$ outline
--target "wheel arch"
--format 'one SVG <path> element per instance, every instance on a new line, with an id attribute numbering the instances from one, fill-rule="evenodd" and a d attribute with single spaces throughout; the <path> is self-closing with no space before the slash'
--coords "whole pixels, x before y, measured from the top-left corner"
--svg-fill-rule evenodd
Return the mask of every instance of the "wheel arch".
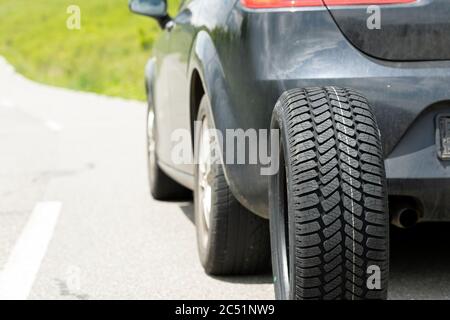
<path id="1" fill-rule="evenodd" d="M 155 77 L 156 67 L 156 59 L 157 58 L 153 57 L 148 60 L 148 61 L 145 67 L 145 87 L 147 98 L 148 103 L 152 103 L 153 104 L 154 99 L 153 95 L 154 93 L 153 86 Z"/>
<path id="2" fill-rule="evenodd" d="M 202 96 L 206 95 L 210 103 L 208 112 L 211 113 L 212 124 L 214 128 L 224 133 L 228 129 L 239 128 L 239 124 L 233 111 L 232 101 L 230 96 L 225 74 L 219 55 L 215 47 L 214 42 L 208 32 L 202 30 L 197 35 L 193 45 L 189 62 L 188 73 L 190 76 L 190 101 L 191 123 L 191 132 L 194 133 L 194 125 Z M 246 185 L 244 180 L 248 179 L 249 175 L 244 173 L 248 171 L 247 166 L 237 165 L 230 165 L 225 163 L 226 156 L 223 149 L 221 151 L 221 162 L 226 180 L 235 198 L 246 208 L 261 217 L 268 218 L 267 205 L 259 200 L 262 198 L 267 198 L 267 195 L 259 195 L 252 194 L 252 190 L 244 187 Z"/>
<path id="3" fill-rule="evenodd" d="M 197 118 L 198 113 L 202 99 L 205 94 L 204 86 L 198 70 L 194 69 L 191 74 L 190 89 L 190 103 L 189 101 L 190 109 L 190 123 L 191 139 L 192 147 L 194 147 L 194 134 L 195 128 L 194 124 Z"/>

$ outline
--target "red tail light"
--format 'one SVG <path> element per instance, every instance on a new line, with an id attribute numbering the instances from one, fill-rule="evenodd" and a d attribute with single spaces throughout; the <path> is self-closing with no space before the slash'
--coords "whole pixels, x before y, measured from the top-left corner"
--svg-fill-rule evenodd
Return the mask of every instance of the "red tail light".
<path id="1" fill-rule="evenodd" d="M 296 7 L 319 6 L 323 6 L 322 0 L 241 0 L 242 6 L 249 8 L 283 8 Z"/>
<path id="2" fill-rule="evenodd" d="M 374 5 L 393 4 L 397 4 L 412 3 L 417 1 L 415 0 L 241 0 L 242 5 L 245 7 L 254 9 L 265 8 L 281 8 L 304 7 L 308 7 L 323 6 L 325 3 L 327 6 L 350 5 Z"/>

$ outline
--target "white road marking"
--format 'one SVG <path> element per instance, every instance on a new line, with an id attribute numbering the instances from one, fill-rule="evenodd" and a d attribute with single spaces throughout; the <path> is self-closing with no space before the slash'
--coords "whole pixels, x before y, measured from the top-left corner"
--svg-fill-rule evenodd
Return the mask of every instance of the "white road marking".
<path id="1" fill-rule="evenodd" d="M 352 280 L 353 278 L 352 289 L 352 300 L 354 300 L 355 282 L 355 220 L 354 216 L 353 189 L 352 185 L 353 181 L 351 174 L 352 174 L 352 170 L 350 165 L 349 164 L 349 168 L 350 174 L 349 172 L 350 180 L 351 203 L 351 207 L 352 213 L 351 211 L 352 221 L 352 251 L 353 257 L 352 256 L 353 269 L 353 273 Z M 351 160 L 349 153 L 348 141 L 346 125 L 344 123 L 344 132 L 346 136 L 345 138 L 346 140 L 347 156 L 350 164 Z M 343 110 L 342 105 L 336 90 L 334 87 L 332 87 L 336 95 L 338 101 L 341 114 L 342 118 L 344 118 Z"/>
<path id="2" fill-rule="evenodd" d="M 63 128 L 63 126 L 56 122 L 49 120 L 45 122 L 45 124 L 51 131 L 58 132 L 62 130 Z"/>
<path id="3" fill-rule="evenodd" d="M 46 253 L 48 245 L 52 237 L 62 206 L 61 202 L 42 202 L 37 203 L 23 231 L 11 253 L 7 262 L 0 274 L 0 300 L 25 300 L 29 295 L 43 259 Z"/>

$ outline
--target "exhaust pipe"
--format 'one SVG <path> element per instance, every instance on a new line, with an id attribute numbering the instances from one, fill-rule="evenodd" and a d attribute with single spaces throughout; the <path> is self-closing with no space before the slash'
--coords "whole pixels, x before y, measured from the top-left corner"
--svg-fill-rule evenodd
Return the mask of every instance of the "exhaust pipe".
<path id="1" fill-rule="evenodd" d="M 391 223 L 396 226 L 403 229 L 407 229 L 413 227 L 418 223 L 420 215 L 419 214 L 418 210 L 413 207 L 413 206 L 408 205 L 406 206 L 400 207 L 391 211 L 392 213 Z"/>

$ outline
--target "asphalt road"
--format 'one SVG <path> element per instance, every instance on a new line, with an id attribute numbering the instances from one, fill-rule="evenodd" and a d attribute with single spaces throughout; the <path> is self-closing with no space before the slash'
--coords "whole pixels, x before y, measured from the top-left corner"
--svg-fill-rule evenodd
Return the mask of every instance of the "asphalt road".
<path id="1" fill-rule="evenodd" d="M 15 73 L 12 68 L 0 58 L 0 296 L 36 299 L 274 299 L 270 275 L 214 278 L 204 274 L 197 256 L 191 203 L 164 203 L 151 200 L 147 186 L 145 150 L 145 109 L 142 103 L 49 87 L 32 82 Z M 390 298 L 395 299 L 450 299 L 450 224 L 430 224 L 405 232 L 395 232 L 392 236 L 392 268 Z"/>

